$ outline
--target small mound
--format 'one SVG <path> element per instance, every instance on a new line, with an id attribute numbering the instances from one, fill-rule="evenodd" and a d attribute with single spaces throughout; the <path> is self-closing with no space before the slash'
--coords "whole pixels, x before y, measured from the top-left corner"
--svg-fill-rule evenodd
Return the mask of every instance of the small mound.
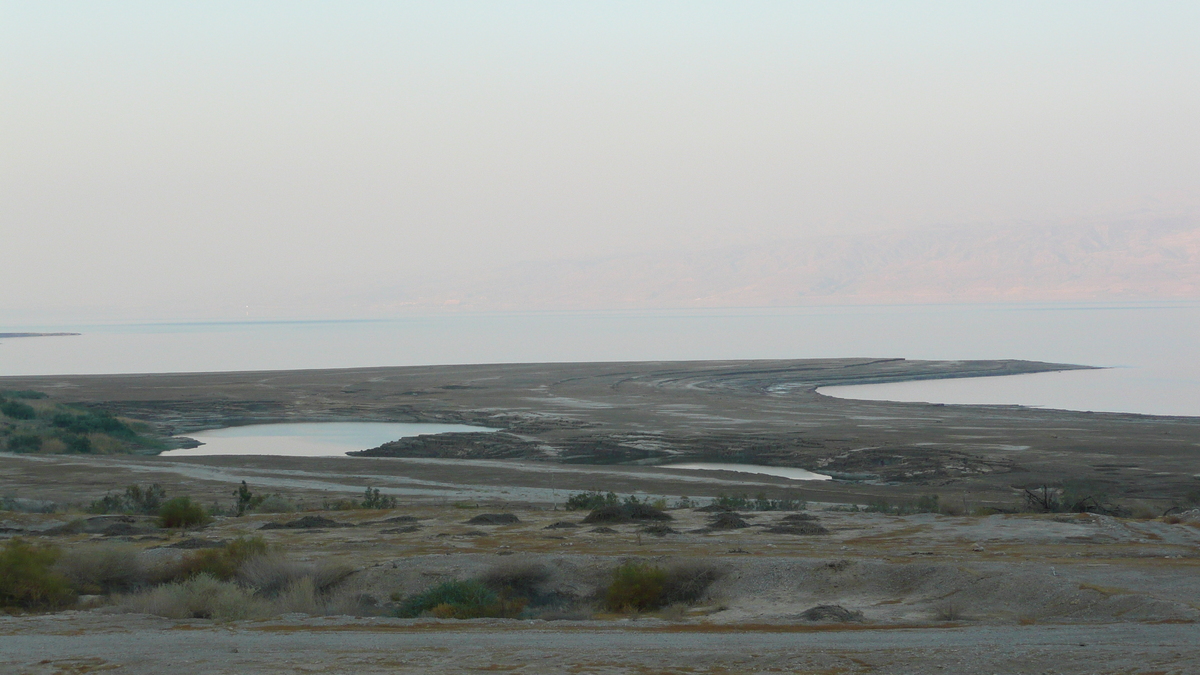
<path id="1" fill-rule="evenodd" d="M 181 549 L 190 550 L 212 548 L 219 548 L 223 547 L 227 544 L 227 540 L 214 540 L 195 538 L 189 538 L 173 544 L 165 545 L 159 548 Z"/>
<path id="2" fill-rule="evenodd" d="M 379 534 L 403 534 L 417 532 L 422 528 L 418 525 L 409 525 L 411 526 L 381 530 Z"/>
<path id="3" fill-rule="evenodd" d="M 353 527 L 354 525 L 346 523 L 342 523 L 320 516 L 305 516 L 298 519 L 285 523 L 269 522 L 258 529 L 263 530 L 288 529 L 307 529 L 330 528 Z"/>
<path id="4" fill-rule="evenodd" d="M 706 506 L 695 509 L 696 511 L 709 513 L 732 512 L 734 509 L 714 503 Z"/>
<path id="5" fill-rule="evenodd" d="M 465 524 L 476 525 L 489 525 L 494 526 L 512 524 L 521 522 L 516 515 L 506 513 L 492 514 L 481 514 L 472 518 L 465 522 Z"/>
<path id="6" fill-rule="evenodd" d="M 104 528 L 100 533 L 104 537 L 117 536 L 128 536 L 146 534 L 153 531 L 147 528 L 143 528 L 127 523 L 115 523 Z"/>
<path id="7" fill-rule="evenodd" d="M 592 529 L 589 531 L 593 533 L 608 534 L 614 534 L 618 533 L 618 531 L 608 527 L 601 526 Z"/>
<path id="8" fill-rule="evenodd" d="M 558 521 L 554 523 L 543 528 L 548 530 L 552 529 L 570 529 L 579 527 L 577 524 L 569 521 Z"/>
<path id="9" fill-rule="evenodd" d="M 409 524 L 419 522 L 416 517 L 409 515 L 404 515 L 388 518 L 378 522 L 384 524 Z"/>
<path id="10" fill-rule="evenodd" d="M 727 530 L 747 528 L 749 525 L 739 514 L 732 512 L 723 512 L 713 517 L 709 523 L 709 529 L 714 530 Z"/>
<path id="11" fill-rule="evenodd" d="M 806 621 L 819 622 L 837 622 L 841 623 L 852 622 L 860 622 L 864 620 L 864 614 L 860 611 L 849 610 L 839 605 L 818 605 L 800 614 L 799 618 Z"/>
<path id="12" fill-rule="evenodd" d="M 655 536 L 662 537 L 671 534 L 679 534 L 679 532 L 664 524 L 656 524 L 652 525 L 649 525 L 641 529 L 641 531 Z"/>
<path id="13" fill-rule="evenodd" d="M 816 517 L 810 514 L 804 513 L 797 513 L 788 515 L 782 518 L 782 522 L 800 522 L 815 521 Z"/>
<path id="14" fill-rule="evenodd" d="M 774 534 L 807 535 L 822 535 L 829 534 L 829 530 L 815 522 L 801 522 L 786 523 L 765 529 L 764 532 Z"/>
<path id="15" fill-rule="evenodd" d="M 623 523 L 637 521 L 669 521 L 673 518 L 661 510 L 645 504 L 622 504 L 601 507 L 592 511 L 588 516 L 584 518 L 583 523 L 589 524 L 604 523 Z"/>

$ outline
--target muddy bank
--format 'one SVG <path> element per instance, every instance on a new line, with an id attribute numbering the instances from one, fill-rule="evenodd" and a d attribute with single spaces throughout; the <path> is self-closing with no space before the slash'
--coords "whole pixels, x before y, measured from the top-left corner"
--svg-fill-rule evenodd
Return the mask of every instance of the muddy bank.
<path id="1" fill-rule="evenodd" d="M 780 361 L 525 364 L 273 372 L 2 378 L 0 387 L 43 390 L 56 400 L 81 403 L 149 422 L 162 432 L 176 434 L 228 425 L 283 421 L 373 421 L 466 423 L 504 429 L 498 433 L 404 439 L 359 454 L 376 457 L 518 460 L 581 465 L 649 466 L 681 461 L 733 462 L 795 467 L 837 476 L 848 493 L 884 491 L 900 495 L 934 492 L 968 493 L 981 500 L 1012 501 L 1015 487 L 1057 482 L 1069 477 L 1094 481 L 1116 496 L 1141 499 L 1179 498 L 1200 487 L 1195 452 L 1200 446 L 1200 419 L 1030 409 L 1013 406 L 949 406 L 836 399 L 815 393 L 819 386 L 1054 371 L 1080 366 L 1016 361 L 912 361 L 900 359 L 824 359 Z"/>

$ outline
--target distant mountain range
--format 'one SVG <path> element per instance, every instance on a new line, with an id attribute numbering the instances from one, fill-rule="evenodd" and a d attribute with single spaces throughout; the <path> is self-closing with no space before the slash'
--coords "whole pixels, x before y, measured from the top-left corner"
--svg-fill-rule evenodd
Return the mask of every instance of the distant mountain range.
<path id="1" fill-rule="evenodd" d="M 395 310 L 452 306 L 475 310 L 543 310 L 785 306 L 832 303 L 957 302 L 1009 302 L 1200 299 L 1200 219 L 1045 226 L 963 227 L 778 241 L 763 246 L 731 247 L 669 254 L 655 253 L 520 264 L 476 276 L 447 279 L 425 278 L 361 300 L 378 308 Z"/>

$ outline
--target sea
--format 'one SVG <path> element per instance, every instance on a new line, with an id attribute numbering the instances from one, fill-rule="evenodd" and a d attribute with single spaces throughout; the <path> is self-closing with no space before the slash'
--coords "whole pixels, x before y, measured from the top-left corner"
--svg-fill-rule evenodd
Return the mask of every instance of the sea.
<path id="1" fill-rule="evenodd" d="M 862 399 L 1035 406 L 1062 409 L 1200 417 L 1200 301 L 1187 302 L 843 306 L 753 309 L 581 312 L 444 313 L 376 320 L 169 322 L 1 325 L 1 332 L 78 332 L 79 336 L 0 339 L 0 375 L 44 375 L 282 370 L 387 366 L 496 363 L 862 357 L 955 360 L 978 359 L 1021 359 L 1095 366 L 1101 370 L 824 388 L 822 394 Z"/>

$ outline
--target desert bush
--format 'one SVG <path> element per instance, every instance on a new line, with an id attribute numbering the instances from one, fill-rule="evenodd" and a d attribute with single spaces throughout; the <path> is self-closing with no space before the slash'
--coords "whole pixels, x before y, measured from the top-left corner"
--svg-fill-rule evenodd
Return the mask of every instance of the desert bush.
<path id="1" fill-rule="evenodd" d="M 179 579 L 186 579 L 206 575 L 219 580 L 228 581 L 235 579 L 246 562 L 254 558 L 266 555 L 268 550 L 265 540 L 261 537 L 237 538 L 218 548 L 201 549 L 183 558 L 175 569 L 170 572 L 170 576 Z"/>
<path id="2" fill-rule="evenodd" d="M 786 499 L 771 500 L 763 493 L 759 493 L 753 499 L 744 494 L 740 495 L 731 495 L 719 494 L 712 504 L 721 509 L 734 511 L 739 510 L 770 511 L 783 511 L 804 510 L 808 504 L 802 500 Z"/>
<path id="3" fill-rule="evenodd" d="M 0 607 L 26 609 L 50 609 L 63 606 L 74 601 L 76 596 L 67 579 L 53 569 L 60 556 L 59 548 L 51 546 L 36 546 L 17 537 L 8 541 L 0 552 Z"/>
<path id="4" fill-rule="evenodd" d="M 604 594 L 604 606 L 611 611 L 643 611 L 656 609 L 665 605 L 665 593 L 667 578 L 666 572 L 660 568 L 646 563 L 631 561 L 620 566 L 613 572 L 613 577 Z"/>
<path id="5" fill-rule="evenodd" d="M 667 605 L 676 604 L 692 605 L 701 600 L 703 596 L 710 586 L 722 576 L 721 571 L 707 564 L 696 562 L 683 562 L 666 568 L 662 597 L 662 602 Z"/>
<path id="6" fill-rule="evenodd" d="M 111 513 L 134 514 L 150 515 L 158 514 L 167 492 L 158 484 L 154 484 L 144 487 L 134 484 L 126 487 L 123 494 L 108 494 L 92 503 L 88 508 L 87 512 L 100 514 Z"/>
<path id="7" fill-rule="evenodd" d="M 183 528 L 204 525 L 209 521 L 209 517 L 201 505 L 192 501 L 190 497 L 184 496 L 174 498 L 163 503 L 158 511 L 160 526 L 166 528 L 178 527 Z"/>
<path id="8" fill-rule="evenodd" d="M 130 545 L 101 544 L 92 546 L 83 546 L 67 549 L 54 565 L 55 571 L 62 575 L 78 592 L 86 594 L 106 594 L 129 591 L 145 581 L 145 573 L 138 560 L 136 548 Z"/>
<path id="9" fill-rule="evenodd" d="M 13 400 L 5 400 L 0 405 L 0 412 L 11 418 L 21 420 L 30 420 L 36 418 L 36 410 L 30 405 Z"/>
<path id="10" fill-rule="evenodd" d="M 947 509 L 940 502 L 940 497 L 936 494 L 920 496 L 915 502 L 893 504 L 883 499 L 873 500 L 861 510 L 868 512 L 883 513 L 893 515 L 909 515 L 923 513 L 947 513 Z"/>
<path id="11" fill-rule="evenodd" d="M 273 494 L 266 497 L 257 507 L 255 511 L 259 513 L 291 513 L 298 510 L 298 505 L 279 494 Z"/>
<path id="12" fill-rule="evenodd" d="M 257 496 L 252 493 L 249 488 L 246 481 L 242 480 L 240 485 L 237 490 L 233 493 L 236 499 L 235 513 L 236 517 L 240 517 L 248 511 L 253 510 L 261 504 L 265 500 L 265 496 Z"/>
<path id="13" fill-rule="evenodd" d="M 48 395 L 42 392 L 30 390 L 11 390 L 3 392 L 3 397 L 19 399 L 34 400 L 44 399 L 48 398 Z"/>
<path id="14" fill-rule="evenodd" d="M 488 571 L 482 576 L 481 581 L 489 588 L 498 593 L 507 597 L 520 597 L 535 600 L 539 595 L 539 587 L 551 576 L 549 571 L 543 564 L 529 562 L 527 563 L 516 563 L 496 566 Z"/>
<path id="15" fill-rule="evenodd" d="M 76 434 L 101 433 L 124 438 L 131 439 L 137 436 L 136 432 L 128 425 L 109 414 L 88 411 L 80 414 L 74 414 L 67 412 L 56 413 L 51 419 L 51 426 Z"/>
<path id="16" fill-rule="evenodd" d="M 622 523 L 636 521 L 666 521 L 674 519 L 661 510 L 651 505 L 637 502 L 631 503 L 627 502 L 622 504 L 604 506 L 594 510 L 581 521 L 588 524 L 613 523 Z"/>
<path id="17" fill-rule="evenodd" d="M 305 583 L 317 594 L 324 593 L 351 574 L 352 568 L 334 563 L 313 564 L 290 560 L 278 552 L 266 552 L 264 546 L 264 552 L 245 556 L 238 564 L 236 577 L 241 585 L 254 590 L 256 594 L 265 597 L 276 597 L 286 593 L 296 584 Z"/>
<path id="18" fill-rule="evenodd" d="M 207 574 L 201 574 L 187 580 L 164 584 L 145 592 L 122 599 L 120 606 L 124 611 L 147 613 L 174 619 L 200 618 L 227 621 L 267 617 L 274 613 L 274 609 L 270 603 L 254 596 L 251 592 L 233 583 L 215 578 Z"/>
<path id="19" fill-rule="evenodd" d="M 569 496 L 565 504 L 566 510 L 593 510 L 608 506 L 614 506 L 619 504 L 619 498 L 614 492 L 603 493 L 599 491 L 586 491 L 573 494 Z"/>
<path id="20" fill-rule="evenodd" d="M 6 448 L 11 452 L 22 453 L 39 451 L 42 446 L 42 439 L 38 434 L 19 433 L 11 436 L 7 441 Z"/>
<path id="21" fill-rule="evenodd" d="M 76 434 L 63 434 L 59 438 L 65 444 L 65 452 L 79 454 L 90 454 L 93 449 L 91 441 L 88 437 Z"/>
<path id="22" fill-rule="evenodd" d="M 375 509 L 379 510 L 386 509 L 394 509 L 397 505 L 397 499 L 392 496 L 383 495 L 378 488 L 372 488 L 368 486 L 365 491 L 361 506 L 365 509 Z"/>
<path id="23" fill-rule="evenodd" d="M 411 618 L 428 614 L 438 618 L 468 619 L 473 618 L 512 618 L 519 615 L 528 602 L 523 598 L 505 598 L 479 580 L 455 581 L 443 583 L 423 593 L 412 595 L 401 603 L 396 612 L 398 617 Z"/>

